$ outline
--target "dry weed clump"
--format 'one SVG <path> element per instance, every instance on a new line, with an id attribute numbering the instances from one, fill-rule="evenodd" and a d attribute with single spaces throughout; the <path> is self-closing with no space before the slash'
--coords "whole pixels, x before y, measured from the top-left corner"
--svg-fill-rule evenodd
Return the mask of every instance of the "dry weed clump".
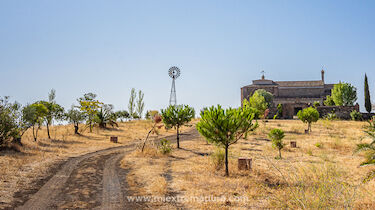
<path id="1" fill-rule="evenodd" d="M 274 195 L 271 198 L 271 206 L 278 208 L 303 209 L 342 209 L 353 208 L 355 202 L 358 198 L 356 194 L 359 186 L 360 188 L 360 182 L 356 185 L 349 183 L 344 179 L 345 173 L 335 165 L 331 164 L 315 165 L 311 164 L 311 165 L 295 168 L 288 173 L 284 173 L 277 169 L 278 173 L 287 184 L 287 186 L 284 190 L 276 191 Z"/>

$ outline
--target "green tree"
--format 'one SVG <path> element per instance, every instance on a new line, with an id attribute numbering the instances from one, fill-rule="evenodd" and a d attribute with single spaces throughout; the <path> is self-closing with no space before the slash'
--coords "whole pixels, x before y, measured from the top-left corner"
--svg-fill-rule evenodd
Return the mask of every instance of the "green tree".
<path id="1" fill-rule="evenodd" d="M 94 120 L 97 125 L 101 128 L 107 128 L 107 125 L 109 125 L 113 127 L 116 126 L 118 127 L 118 124 L 116 123 L 117 117 L 112 110 L 113 110 L 113 105 L 109 104 L 105 104 L 101 106 L 98 112 L 97 112 Z"/>
<path id="2" fill-rule="evenodd" d="M 258 110 L 259 112 L 259 116 L 263 116 L 265 111 L 268 107 L 268 105 L 264 97 L 257 92 L 255 92 L 249 99 L 248 103 L 245 98 L 243 104 L 245 106 L 249 106 Z"/>
<path id="3" fill-rule="evenodd" d="M 335 104 L 334 100 L 333 100 L 332 96 L 328 95 L 327 96 L 325 102 L 324 100 L 324 105 L 327 106 L 334 106 Z"/>
<path id="4" fill-rule="evenodd" d="M 256 93 L 264 97 L 265 100 L 267 104 L 267 108 L 269 108 L 272 104 L 274 95 L 273 97 L 273 94 L 263 89 L 259 89 L 254 92 L 255 93 Z"/>
<path id="5" fill-rule="evenodd" d="M 334 85 L 334 87 L 332 91 L 332 98 L 335 103 L 336 106 L 353 106 L 355 102 L 357 99 L 357 92 L 355 87 L 348 83 L 344 83 L 340 82 L 340 83 Z"/>
<path id="6" fill-rule="evenodd" d="M 64 115 L 64 108 L 55 102 L 56 92 L 54 89 L 52 89 L 49 94 L 49 101 L 41 101 L 37 102 L 40 103 L 44 105 L 47 109 L 48 112 L 47 113 L 45 117 L 45 121 L 47 130 L 48 138 L 51 139 L 50 134 L 50 129 L 49 129 L 53 122 L 53 120 L 59 120 L 63 119 Z"/>
<path id="7" fill-rule="evenodd" d="M 88 94 L 84 94 L 84 96 L 76 100 L 78 101 L 80 105 L 79 107 L 82 112 L 86 115 L 87 122 L 86 122 L 90 129 L 90 132 L 92 132 L 92 129 L 95 122 L 94 120 L 95 120 L 96 115 L 101 107 L 103 103 L 98 101 L 99 100 L 95 100 L 96 96 L 96 94 L 92 93 L 86 93 Z"/>
<path id="8" fill-rule="evenodd" d="M 128 110 L 131 118 L 134 118 L 135 113 L 135 109 L 137 108 L 135 108 L 136 104 L 135 106 L 136 98 L 136 93 L 134 88 L 132 88 L 131 91 L 130 97 L 129 99 Z"/>
<path id="9" fill-rule="evenodd" d="M 0 97 L 0 147 L 4 146 L 10 142 L 16 142 L 21 144 L 21 138 L 24 133 L 31 125 L 24 121 L 22 117 L 21 106 L 18 102 L 10 103 L 9 101 L 9 97 Z"/>
<path id="10" fill-rule="evenodd" d="M 43 123 L 43 121 L 48 113 L 48 110 L 43 104 L 39 103 L 34 103 L 23 108 L 22 113 L 23 111 L 23 116 L 24 120 L 30 124 L 32 126 L 33 130 L 33 135 L 34 141 L 37 141 L 38 133 L 38 131 Z"/>
<path id="11" fill-rule="evenodd" d="M 365 104 L 366 111 L 369 113 L 371 113 L 372 107 L 370 96 L 370 93 L 369 88 L 367 75 L 365 74 L 364 88 Z"/>
<path id="12" fill-rule="evenodd" d="M 313 122 L 317 122 L 319 118 L 319 113 L 316 109 L 312 107 L 309 107 L 302 110 L 300 110 L 297 114 L 298 118 L 305 123 L 309 124 L 308 125 L 308 131 L 311 132 L 311 125 Z"/>
<path id="13" fill-rule="evenodd" d="M 73 124 L 74 126 L 74 132 L 75 134 L 79 134 L 79 124 L 83 122 L 86 118 L 86 116 L 79 110 L 74 108 L 74 106 L 72 106 L 72 108 L 65 113 L 65 119 L 69 121 L 68 122 Z"/>
<path id="14" fill-rule="evenodd" d="M 123 110 L 115 112 L 115 115 L 118 117 L 116 118 L 121 120 L 121 122 L 124 122 L 122 121 L 130 118 L 130 116 L 129 112 L 125 110 Z"/>
<path id="15" fill-rule="evenodd" d="M 283 149 L 285 145 L 282 140 L 285 136 L 284 131 L 280 129 L 272 129 L 268 135 L 269 137 L 272 141 L 272 146 L 276 149 L 278 149 L 279 153 L 279 157 L 277 158 L 281 159 L 282 158 L 281 154 L 281 150 Z"/>
<path id="16" fill-rule="evenodd" d="M 365 131 L 370 139 L 373 140 L 369 143 L 366 143 L 358 144 L 356 150 L 355 148 L 355 152 L 365 152 L 366 156 L 365 155 L 366 159 L 365 161 L 361 163 L 361 166 L 366 166 L 375 165 L 375 118 L 373 118 L 373 119 L 369 121 L 369 125 L 367 126 Z M 371 170 L 373 171 L 369 172 L 364 180 L 364 182 L 370 181 L 370 180 L 375 178 L 375 170 Z"/>
<path id="17" fill-rule="evenodd" d="M 144 109 L 144 93 L 140 90 L 139 89 L 138 96 L 136 104 L 136 109 L 137 115 L 140 117 L 138 118 L 142 118 Z"/>
<path id="18" fill-rule="evenodd" d="M 229 177 L 228 158 L 228 154 L 229 146 L 236 143 L 240 139 L 246 137 L 249 132 L 254 130 L 258 127 L 258 123 L 253 123 L 256 113 L 254 112 L 255 110 L 248 106 L 244 106 L 240 108 L 236 109 L 229 108 L 225 110 L 219 105 L 216 107 L 212 106 L 211 108 L 205 109 L 201 112 L 201 120 L 197 125 L 197 129 L 201 135 L 205 137 L 207 141 L 225 149 L 225 175 Z"/>
<path id="19" fill-rule="evenodd" d="M 184 125 L 185 125 L 193 119 L 195 115 L 195 112 L 193 108 L 188 106 L 189 105 L 170 105 L 167 109 L 163 110 L 162 108 L 161 112 L 162 118 L 166 128 L 175 128 L 177 133 L 177 148 L 180 148 L 180 141 L 179 143 L 180 137 L 180 128 Z"/>

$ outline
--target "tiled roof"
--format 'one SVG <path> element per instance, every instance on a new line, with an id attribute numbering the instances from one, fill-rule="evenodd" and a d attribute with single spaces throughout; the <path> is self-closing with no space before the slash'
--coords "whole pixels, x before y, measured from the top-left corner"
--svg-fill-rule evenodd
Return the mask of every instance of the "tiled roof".
<path id="1" fill-rule="evenodd" d="M 324 84 L 325 83 L 321 80 L 318 80 L 314 81 L 275 81 L 276 85 L 277 84 L 281 87 L 306 87 L 323 86 Z"/>

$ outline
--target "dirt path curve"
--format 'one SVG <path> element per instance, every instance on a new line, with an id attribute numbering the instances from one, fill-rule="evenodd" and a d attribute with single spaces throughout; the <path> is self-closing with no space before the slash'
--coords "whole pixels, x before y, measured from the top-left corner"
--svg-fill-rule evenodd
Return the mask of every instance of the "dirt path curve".
<path id="1" fill-rule="evenodd" d="M 119 180 L 116 173 L 116 169 L 119 165 L 119 161 L 132 146 L 121 146 L 98 151 L 73 158 L 67 161 L 58 172 L 33 195 L 22 206 L 15 208 L 20 210 L 27 209 L 51 209 L 71 207 L 70 208 L 83 207 L 81 206 L 64 206 L 61 201 L 71 201 L 79 204 L 82 199 L 95 201 L 102 200 L 106 203 L 103 206 L 117 206 L 121 205 L 122 194 L 119 185 Z M 99 190 L 104 189 L 103 192 L 103 199 L 99 199 L 102 195 L 96 195 L 100 197 L 93 197 L 82 190 L 91 190 L 88 188 L 99 188 Z M 98 204 L 95 202 L 87 207 Z"/>

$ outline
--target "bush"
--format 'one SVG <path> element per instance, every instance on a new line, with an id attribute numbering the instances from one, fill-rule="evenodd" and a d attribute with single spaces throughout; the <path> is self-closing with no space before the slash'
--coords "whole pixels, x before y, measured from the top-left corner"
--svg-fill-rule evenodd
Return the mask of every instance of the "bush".
<path id="1" fill-rule="evenodd" d="M 319 142 L 314 145 L 318 148 L 322 148 L 323 147 L 322 143 Z"/>
<path id="2" fill-rule="evenodd" d="M 336 114 L 334 113 L 329 113 L 325 116 L 325 120 L 326 119 L 331 121 L 336 120 L 338 119 Z"/>
<path id="3" fill-rule="evenodd" d="M 362 119 L 362 114 L 359 112 L 355 110 L 353 110 L 350 114 L 352 120 L 357 121 L 361 121 Z"/>
<path id="4" fill-rule="evenodd" d="M 159 149 L 160 152 L 165 155 L 166 154 L 168 154 L 172 152 L 172 147 L 170 141 L 165 139 L 161 139 L 163 140 L 160 140 Z"/>
<path id="5" fill-rule="evenodd" d="M 335 104 L 334 100 L 333 99 L 329 94 L 326 98 L 327 99 L 323 102 L 325 106 L 334 106 Z"/>
<path id="6" fill-rule="evenodd" d="M 220 148 L 218 148 L 211 154 L 211 158 L 213 163 L 216 170 L 219 170 L 223 167 L 225 159 L 225 150 Z"/>

